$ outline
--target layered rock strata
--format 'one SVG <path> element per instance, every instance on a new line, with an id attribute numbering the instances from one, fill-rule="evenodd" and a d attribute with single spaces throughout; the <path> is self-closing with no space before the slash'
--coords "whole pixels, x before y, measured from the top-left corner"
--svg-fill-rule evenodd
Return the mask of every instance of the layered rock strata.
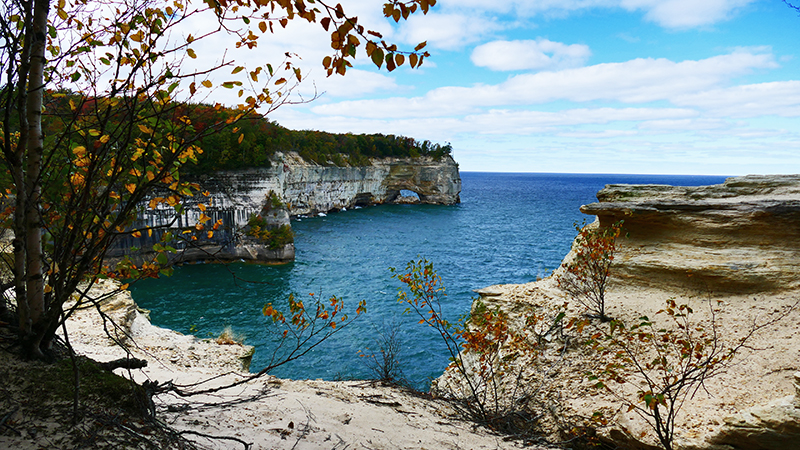
<path id="1" fill-rule="evenodd" d="M 730 349 L 748 335 L 747 341 L 721 371 L 708 378 L 682 402 L 675 418 L 675 450 L 791 450 L 800 448 L 800 366 L 798 257 L 800 226 L 800 176 L 749 176 L 728 179 L 721 185 L 693 187 L 650 185 L 609 185 L 598 193 L 599 202 L 580 208 L 584 213 L 598 216 L 592 227 L 608 226 L 623 219 L 627 237 L 620 237 L 605 301 L 607 315 L 626 324 L 638 323 L 644 315 L 664 329 L 674 326 L 662 309 L 672 301 L 692 307 L 691 329 L 699 333 L 704 330 L 714 336 L 713 346 Z M 515 394 L 514 402 L 536 413 L 538 430 L 554 441 L 574 438 L 574 430 L 590 430 L 594 438 L 614 448 L 637 450 L 661 448 L 651 425 L 628 406 L 643 406 L 638 395 L 647 386 L 634 368 L 619 366 L 625 376 L 599 388 L 587 374 L 602 374 L 611 358 L 591 345 L 590 336 L 601 336 L 608 325 L 591 319 L 582 331 L 559 327 L 551 336 L 552 324 L 586 319 L 587 308 L 559 287 L 558 279 L 564 270 L 563 264 L 551 277 L 530 284 L 493 286 L 476 291 L 487 308 L 505 311 L 513 328 L 529 337 L 545 331 L 535 352 L 518 355 L 516 348 L 502 348 L 497 359 L 512 358 L 519 375 L 491 383 Z M 451 370 L 433 384 L 440 395 L 463 396 L 463 377 Z M 652 356 L 653 348 L 632 346 L 628 348 Z M 574 261 L 575 252 L 568 253 L 564 262 Z M 475 360 L 474 355 L 464 354 L 467 364 Z"/>
<path id="2" fill-rule="evenodd" d="M 581 211 L 598 217 L 601 227 L 622 220 L 627 237 L 619 240 L 614 272 L 617 277 L 630 282 L 653 286 L 690 287 L 717 292 L 754 292 L 777 291 L 800 287 L 800 175 L 752 176 L 730 178 L 720 185 L 693 187 L 680 187 L 660 185 L 608 185 L 597 194 L 598 202 L 581 207 Z"/>
<path id="3" fill-rule="evenodd" d="M 290 216 L 310 215 L 369 205 L 406 202 L 403 191 L 410 191 L 418 194 L 419 203 L 449 205 L 460 203 L 461 181 L 457 164 L 449 155 L 438 159 L 426 157 L 372 159 L 370 165 L 354 167 L 324 166 L 303 160 L 295 153 L 276 153 L 270 167 L 218 172 L 200 177 L 196 180 L 206 195 L 198 194 L 186 201 L 184 211 L 176 216 L 174 210 L 163 204 L 156 210 L 144 209 L 138 225 L 153 227 L 168 225 L 165 229 L 180 233 L 193 227 L 206 215 L 205 231 L 218 221 L 222 221 L 209 239 L 205 233 L 199 233 L 197 240 L 179 242 L 179 251 L 172 260 L 176 262 L 206 260 L 242 260 L 281 263 L 294 260 L 294 245 L 290 243 L 276 248 L 271 248 L 247 235 L 248 222 L 253 215 L 260 214 L 272 229 L 290 226 Z M 115 256 L 126 253 L 131 247 L 148 249 L 158 242 L 162 233 L 158 232 L 139 238 L 129 237 L 119 242 Z M 271 205 L 273 195 L 282 203 L 277 207 Z"/>
<path id="4" fill-rule="evenodd" d="M 201 184 L 215 194 L 221 194 L 228 199 L 226 203 L 244 210 L 260 204 L 269 192 L 275 192 L 287 206 L 292 216 L 326 213 L 352 207 L 395 202 L 401 196 L 401 191 L 407 190 L 416 193 L 423 204 L 453 205 L 460 202 L 461 181 L 457 164 L 449 155 L 438 159 L 425 157 L 372 159 L 371 165 L 352 167 L 324 166 L 303 160 L 295 153 L 277 153 L 272 167 L 234 171 L 221 171 L 201 179 Z"/>

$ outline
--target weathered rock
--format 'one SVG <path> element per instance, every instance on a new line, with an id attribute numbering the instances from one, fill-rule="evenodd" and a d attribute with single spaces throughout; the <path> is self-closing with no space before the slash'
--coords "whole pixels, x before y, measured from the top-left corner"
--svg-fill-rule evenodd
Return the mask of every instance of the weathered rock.
<path id="1" fill-rule="evenodd" d="M 800 286 L 800 267 L 797 263 L 800 252 L 800 175 L 752 176 L 730 178 L 720 185 L 693 187 L 679 187 L 660 185 L 608 185 L 597 194 L 599 202 L 581 207 L 581 212 L 599 217 L 600 226 L 606 226 L 623 219 L 627 237 L 619 240 L 614 272 L 622 281 L 651 286 L 691 288 L 719 292 L 759 292 L 784 290 Z"/>
<path id="2" fill-rule="evenodd" d="M 725 425 L 708 441 L 714 444 L 722 444 L 729 445 L 738 450 L 797 450 L 800 446 L 800 372 L 794 374 L 796 394 L 776 400 L 765 406 L 754 407 L 734 416 L 725 419 Z"/>
<path id="3" fill-rule="evenodd" d="M 303 160 L 295 153 L 277 153 L 270 167 L 218 172 L 200 177 L 196 180 L 208 196 L 197 195 L 186 202 L 184 212 L 176 217 L 173 209 L 165 206 L 157 210 L 146 210 L 141 217 L 140 225 L 153 226 L 171 223 L 173 231 L 194 227 L 203 214 L 211 218 L 206 224 L 208 228 L 220 219 L 221 223 L 210 239 L 204 238 L 202 232 L 198 241 L 185 242 L 175 261 L 189 261 L 217 259 L 274 262 L 286 262 L 294 260 L 294 244 L 288 244 L 278 249 L 270 249 L 242 233 L 252 215 L 261 213 L 269 205 L 271 193 L 281 200 L 285 208 L 267 208 L 269 214 L 260 214 L 270 223 L 270 227 L 290 226 L 290 216 L 309 215 L 374 204 L 393 203 L 402 198 L 401 190 L 414 191 L 419 197 L 419 203 L 452 205 L 460 202 L 461 183 L 457 163 L 449 156 L 437 159 L 425 157 L 372 159 L 369 166 L 350 167 L 324 166 Z M 132 247 L 148 249 L 161 238 L 160 232 L 152 235 L 135 238 L 129 237 L 119 243 L 117 255 Z M 198 204 L 203 204 L 205 210 L 201 211 Z"/>

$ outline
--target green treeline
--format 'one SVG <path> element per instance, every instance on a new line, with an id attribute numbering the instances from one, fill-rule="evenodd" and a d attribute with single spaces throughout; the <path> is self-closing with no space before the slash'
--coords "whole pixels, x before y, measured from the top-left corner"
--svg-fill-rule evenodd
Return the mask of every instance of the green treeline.
<path id="1" fill-rule="evenodd" d="M 204 151 L 199 157 L 197 166 L 187 167 L 191 173 L 206 173 L 217 170 L 229 170 L 250 167 L 269 167 L 271 158 L 275 152 L 297 152 L 305 161 L 312 161 L 322 165 L 356 166 L 369 164 L 369 158 L 430 156 L 437 159 L 452 153 L 450 144 L 442 145 L 401 136 L 377 134 L 339 134 L 308 130 L 290 130 L 257 114 L 239 120 L 234 127 L 203 138 L 199 145 Z M 208 125 L 210 119 L 213 124 L 232 118 L 236 111 L 219 109 L 210 114 L 206 113 L 199 114 L 200 119 L 193 124 L 198 130 Z"/>
<path id="2" fill-rule="evenodd" d="M 297 152 L 304 160 L 331 166 L 356 166 L 369 164 L 369 158 L 430 156 L 437 159 L 450 154 L 452 149 L 450 144 L 442 145 L 402 136 L 378 134 L 339 134 L 308 130 L 290 130 L 255 112 L 241 118 L 239 111 L 217 105 L 186 103 L 175 103 L 170 113 L 173 121 L 181 123 L 179 129 L 165 122 L 147 123 L 149 127 L 157 130 L 168 126 L 173 135 L 196 142 L 203 152 L 197 156 L 198 164 L 186 164 L 181 171 L 195 175 L 221 170 L 232 170 L 251 167 L 269 167 L 271 157 L 277 152 Z M 44 131 L 45 137 L 61 135 L 64 129 L 75 127 L 75 117 L 91 116 L 98 111 L 96 105 L 101 99 L 89 98 L 67 90 L 46 93 Z M 130 120 L 122 117 L 111 117 L 106 126 L 114 129 L 116 120 Z M 88 134 L 80 131 L 71 138 L 94 138 Z M 114 101 L 131 102 L 138 100 L 121 97 Z M 113 134 L 112 130 L 103 129 L 98 131 L 103 134 Z M 18 131 L 18 124 L 10 124 L 10 130 Z M 90 148 L 91 142 L 81 143 Z"/>

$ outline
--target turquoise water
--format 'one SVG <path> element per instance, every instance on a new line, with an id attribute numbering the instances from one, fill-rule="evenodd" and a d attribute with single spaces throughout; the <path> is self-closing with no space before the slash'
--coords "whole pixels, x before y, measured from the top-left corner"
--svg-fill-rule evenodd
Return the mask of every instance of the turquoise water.
<path id="1" fill-rule="evenodd" d="M 274 370 L 273 374 L 287 378 L 358 379 L 372 375 L 357 353 L 375 347 L 374 338 L 378 332 L 397 325 L 402 349 L 399 356 L 406 378 L 419 387 L 425 387 L 428 379 L 439 376 L 448 362 L 444 348 L 430 329 L 417 324 L 417 319 L 403 313 L 405 308 L 396 302 L 398 283 L 391 278 L 389 267 L 404 268 L 408 261 L 420 255 L 433 262 L 448 289 L 444 309 L 451 321 L 470 309 L 474 290 L 493 284 L 528 283 L 556 268 L 568 250 L 575 233 L 573 222 L 594 219 L 578 212 L 580 205 L 595 201 L 595 193 L 608 183 L 655 183 L 679 185 L 699 185 L 721 183 L 725 177 L 625 175 L 526 174 L 462 173 L 462 204 L 454 206 L 388 205 L 366 208 L 293 222 L 296 237 L 296 262 L 285 266 L 233 265 L 187 265 L 177 268 L 173 277 L 156 280 L 145 280 L 131 287 L 135 301 L 151 312 L 152 323 L 202 337 L 218 335 L 227 325 L 257 348 L 251 368 L 255 372 L 266 365 L 277 341 L 260 310 L 265 303 L 284 304 L 289 292 L 306 299 L 311 292 L 324 297 L 335 295 L 345 300 L 351 311 L 361 299 L 367 300 L 368 313 L 301 359 Z"/>

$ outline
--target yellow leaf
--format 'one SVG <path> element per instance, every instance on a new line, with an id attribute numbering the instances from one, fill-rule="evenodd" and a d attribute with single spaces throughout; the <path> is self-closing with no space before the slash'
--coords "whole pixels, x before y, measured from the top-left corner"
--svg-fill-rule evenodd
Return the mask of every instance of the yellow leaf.
<path id="1" fill-rule="evenodd" d="M 102 143 L 105 144 L 109 142 L 110 138 L 110 136 L 108 135 L 104 135 L 98 140 Z"/>
<path id="2" fill-rule="evenodd" d="M 197 56 L 194 50 L 190 48 L 188 48 L 187 51 L 188 56 L 193 59 L 196 59 L 197 57 Z"/>
<path id="3" fill-rule="evenodd" d="M 206 205 L 202 204 L 198 204 L 198 208 L 202 211 L 205 212 L 207 208 Z"/>
<path id="4" fill-rule="evenodd" d="M 85 156 L 86 152 L 86 148 L 83 146 L 76 146 L 72 151 L 76 156 L 81 157 Z"/>
<path id="5" fill-rule="evenodd" d="M 213 237 L 214 232 L 212 231 L 208 231 L 207 234 L 207 238 L 210 239 Z"/>
<path id="6" fill-rule="evenodd" d="M 136 188 L 136 185 L 134 184 L 126 184 L 125 187 L 131 194 L 135 192 Z"/>
<path id="7" fill-rule="evenodd" d="M 136 231 L 132 233 L 132 236 L 136 238 L 140 238 L 142 235 L 140 231 Z"/>
<path id="8" fill-rule="evenodd" d="M 239 138 L 238 139 L 238 143 L 240 144 L 242 143 L 244 138 L 244 134 L 240 134 Z"/>
<path id="9" fill-rule="evenodd" d="M 123 290 L 127 289 L 130 285 L 127 283 L 126 283 L 120 286 L 121 291 L 122 290 Z"/>
<path id="10" fill-rule="evenodd" d="M 75 186 L 83 186 L 85 179 L 83 175 L 79 173 L 76 173 L 71 176 L 71 183 Z"/>
<path id="11" fill-rule="evenodd" d="M 141 124 L 137 124 L 140 131 L 147 134 L 151 134 L 153 133 L 153 129 L 148 127 L 145 125 Z"/>
<path id="12" fill-rule="evenodd" d="M 46 285 L 44 291 L 46 293 L 52 292 L 53 289 L 52 288 L 50 285 Z"/>
<path id="13" fill-rule="evenodd" d="M 202 85 L 208 88 L 211 88 L 213 84 L 212 83 L 210 80 L 204 80 L 202 83 Z"/>

